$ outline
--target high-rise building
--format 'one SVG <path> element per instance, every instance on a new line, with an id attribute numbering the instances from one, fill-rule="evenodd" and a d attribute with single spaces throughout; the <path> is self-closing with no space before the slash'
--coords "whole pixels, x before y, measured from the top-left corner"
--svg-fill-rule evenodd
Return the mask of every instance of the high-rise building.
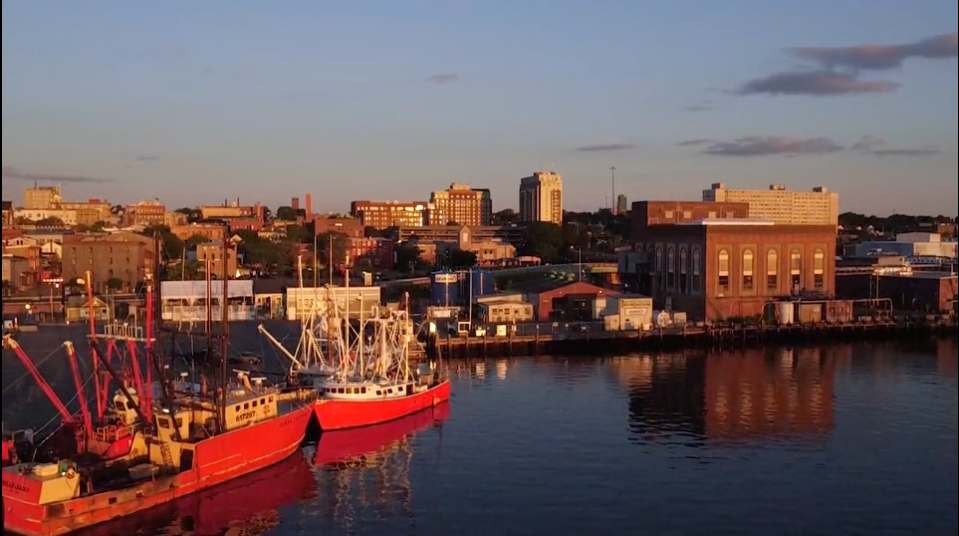
<path id="1" fill-rule="evenodd" d="M 782 185 L 771 185 L 768 190 L 740 190 L 728 189 L 724 183 L 716 183 L 703 192 L 703 201 L 712 202 L 725 202 L 748 203 L 751 218 L 782 224 L 801 225 L 829 225 L 838 226 L 839 208 L 838 193 L 830 192 L 821 186 L 808 191 L 789 191 Z"/>
<path id="2" fill-rule="evenodd" d="M 628 202 L 627 198 L 625 194 L 619 194 L 617 197 L 617 203 L 616 208 L 617 206 L 616 214 L 621 215 L 625 215 L 628 211 Z"/>
<path id="3" fill-rule="evenodd" d="M 524 222 L 546 222 L 562 226 L 563 220 L 562 180 L 560 175 L 554 172 L 535 172 L 530 176 L 521 179 L 519 189 L 519 198 L 520 220 Z"/>
<path id="4" fill-rule="evenodd" d="M 431 195 L 430 204 L 428 210 L 428 225 L 446 225 L 452 222 L 460 225 L 471 226 L 485 226 L 491 224 L 492 216 L 492 205 L 490 189 L 472 189 L 470 185 L 453 183 L 446 191 L 434 191 Z"/>
<path id="5" fill-rule="evenodd" d="M 361 200 L 351 202 L 351 215 L 362 220 L 364 226 L 379 229 L 386 229 L 392 227 L 422 227 L 425 223 L 426 213 L 428 204 L 424 202 L 378 201 Z"/>
<path id="6" fill-rule="evenodd" d="M 33 188 L 24 190 L 24 209 L 33 210 L 50 210 L 59 209 L 62 202 L 62 192 L 60 186 L 48 186 L 40 187 L 35 183 Z"/>

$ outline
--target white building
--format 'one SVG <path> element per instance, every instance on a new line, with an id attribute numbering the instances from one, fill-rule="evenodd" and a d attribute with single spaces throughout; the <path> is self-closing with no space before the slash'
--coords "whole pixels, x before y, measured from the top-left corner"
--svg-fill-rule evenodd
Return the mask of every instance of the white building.
<path id="1" fill-rule="evenodd" d="M 325 312 L 327 304 L 331 301 L 341 310 L 348 310 L 351 317 L 359 317 L 361 313 L 366 314 L 371 314 L 374 308 L 382 305 L 381 288 L 376 286 L 358 287 L 333 287 L 323 286 L 306 288 L 294 287 L 288 288 L 286 292 L 286 301 L 287 319 L 292 320 L 302 320 L 301 315 L 306 314 L 321 314 Z"/>
<path id="2" fill-rule="evenodd" d="M 519 198 L 520 220 L 524 222 L 547 222 L 559 225 L 563 225 L 563 207 L 562 180 L 559 174 L 552 172 L 535 172 L 532 176 L 521 179 L 519 189 Z"/>
<path id="3" fill-rule="evenodd" d="M 23 218 L 27 220 L 36 222 L 50 218 L 54 218 L 59 220 L 65 225 L 70 226 L 74 226 L 78 224 L 77 211 L 73 210 L 49 209 L 17 209 L 15 212 L 15 218 Z"/>
<path id="4" fill-rule="evenodd" d="M 713 183 L 710 189 L 703 191 L 703 201 L 714 202 L 747 203 L 749 207 L 749 215 L 751 219 L 771 221 L 780 224 L 803 225 L 830 225 L 838 227 L 839 207 L 839 195 L 822 187 L 814 188 L 810 191 L 790 191 L 783 185 L 770 185 L 769 190 L 728 189 L 724 183 Z"/>
<path id="5" fill-rule="evenodd" d="M 867 257 L 883 255 L 890 255 L 917 258 L 955 259 L 957 255 L 957 242 L 942 241 L 942 237 L 937 233 L 900 233 L 894 241 L 867 241 L 856 245 L 854 249 L 854 257 Z"/>
<path id="6" fill-rule="evenodd" d="M 207 318 L 207 288 L 206 281 L 162 281 L 160 289 L 161 313 L 163 321 L 197 323 L 205 322 Z M 251 321 L 256 319 L 256 313 L 252 280 L 230 280 L 228 286 L 228 321 Z M 223 318 L 220 306 L 223 289 L 223 281 L 213 281 L 212 290 L 212 314 L 214 322 L 218 322 Z"/>

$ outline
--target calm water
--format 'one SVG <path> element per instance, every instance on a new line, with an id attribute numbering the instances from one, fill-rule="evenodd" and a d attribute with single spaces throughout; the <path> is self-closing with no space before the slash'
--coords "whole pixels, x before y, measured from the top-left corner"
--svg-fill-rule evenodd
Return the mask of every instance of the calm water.
<path id="1" fill-rule="evenodd" d="M 957 534 L 959 496 L 957 342 L 919 344 L 867 344 L 709 354 L 635 355 L 609 359 L 534 358 L 454 362 L 454 396 L 449 406 L 379 429 L 329 434 L 284 465 L 179 506 L 179 512 L 136 521 L 142 534 L 400 535 L 575 534 L 684 535 Z M 5 350 L 3 361 L 3 414 L 5 423 L 42 422 L 53 413 L 30 381 L 8 391 L 8 384 L 23 371 Z M 62 361 L 44 363 L 45 372 L 65 382 Z M 37 408 L 27 413 L 12 394 L 17 390 Z M 131 526 L 115 534 L 133 534 Z"/>

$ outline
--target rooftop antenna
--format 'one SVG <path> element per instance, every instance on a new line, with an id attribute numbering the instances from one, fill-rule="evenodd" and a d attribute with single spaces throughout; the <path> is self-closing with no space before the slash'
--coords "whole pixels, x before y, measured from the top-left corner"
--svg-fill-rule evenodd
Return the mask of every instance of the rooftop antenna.
<path id="1" fill-rule="evenodd" d="M 616 187 L 615 183 L 616 173 L 616 167 L 613 165 L 610 169 L 611 173 L 611 207 L 610 205 L 612 215 L 617 215 Z"/>

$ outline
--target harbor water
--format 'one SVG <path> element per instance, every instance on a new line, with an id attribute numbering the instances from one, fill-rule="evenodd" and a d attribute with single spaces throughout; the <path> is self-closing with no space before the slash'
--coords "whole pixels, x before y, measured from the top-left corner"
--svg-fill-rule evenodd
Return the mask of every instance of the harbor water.
<path id="1" fill-rule="evenodd" d="M 954 339 L 746 350 L 717 353 L 636 354 L 610 358 L 550 357 L 454 361 L 448 364 L 454 384 L 450 405 L 382 429 L 329 434 L 285 464 L 164 511 L 152 513 L 113 530 L 112 534 L 357 535 L 595 535 L 815 535 L 956 534 L 959 529 L 959 422 L 959 347 Z M 3 350 L 3 419 L 6 427 L 39 426 L 54 416 L 53 408 L 28 377 L 14 354 Z M 66 359 L 54 353 L 39 366 L 68 400 L 73 393 Z M 31 334 L 20 339 L 35 360 L 41 361 L 56 345 Z M 261 348 L 253 329 L 245 345 Z M 281 364 L 270 351 L 266 361 Z"/>

